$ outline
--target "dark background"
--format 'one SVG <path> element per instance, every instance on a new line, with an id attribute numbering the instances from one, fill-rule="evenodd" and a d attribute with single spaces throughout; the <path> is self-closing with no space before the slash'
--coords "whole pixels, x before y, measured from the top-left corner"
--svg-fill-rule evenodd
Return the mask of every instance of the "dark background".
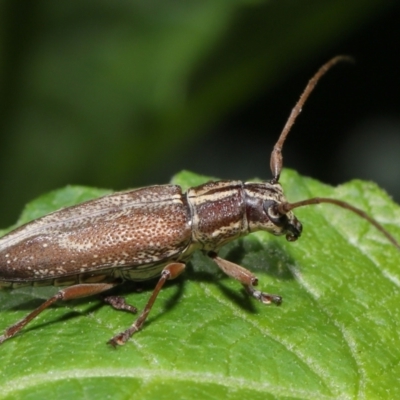
<path id="1" fill-rule="evenodd" d="M 357 63 L 339 65 L 325 76 L 307 103 L 284 148 L 285 166 L 332 184 L 355 178 L 374 180 L 400 200 L 400 82 L 399 71 L 400 6 L 397 1 L 368 0 L 192 1 L 72 1 L 66 2 L 40 1 L 30 2 L 9 0 L 0 2 L 1 33 L 0 110 L 0 227 L 5 227 L 15 221 L 25 203 L 44 192 L 69 184 L 78 184 L 119 189 L 157 183 L 167 183 L 173 174 L 183 169 L 224 178 L 247 179 L 254 177 L 270 179 L 269 154 L 291 110 L 309 78 L 325 61 L 337 54 L 351 54 Z"/>

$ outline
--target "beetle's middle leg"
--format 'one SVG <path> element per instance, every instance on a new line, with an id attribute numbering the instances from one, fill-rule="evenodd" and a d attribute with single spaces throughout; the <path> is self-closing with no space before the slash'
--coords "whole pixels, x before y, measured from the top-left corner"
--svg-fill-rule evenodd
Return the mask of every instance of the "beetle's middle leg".
<path id="1" fill-rule="evenodd" d="M 171 263 L 165 266 L 161 272 L 161 276 L 150 298 L 147 303 L 142 312 L 137 319 L 129 328 L 115 336 L 107 342 L 113 346 L 121 345 L 125 344 L 128 339 L 135 333 L 141 329 L 160 291 L 164 285 L 166 281 L 174 279 L 180 275 L 184 270 L 186 266 L 184 263 L 178 262 L 174 262 L 176 263 Z"/>
<path id="2" fill-rule="evenodd" d="M 253 297 L 265 304 L 269 304 L 273 303 L 279 306 L 282 302 L 282 297 L 278 295 L 265 293 L 255 289 L 254 286 L 258 285 L 258 280 L 256 276 L 246 269 L 244 267 L 221 258 L 214 252 L 210 251 L 208 255 L 218 266 L 224 273 L 238 281 L 242 284 L 247 292 Z"/>
<path id="3" fill-rule="evenodd" d="M 127 301 L 123 298 L 124 297 L 114 295 L 109 295 L 111 296 L 103 296 L 102 299 L 104 302 L 110 305 L 116 310 L 121 310 L 126 311 L 132 313 L 137 313 L 137 308 L 125 302 Z"/>

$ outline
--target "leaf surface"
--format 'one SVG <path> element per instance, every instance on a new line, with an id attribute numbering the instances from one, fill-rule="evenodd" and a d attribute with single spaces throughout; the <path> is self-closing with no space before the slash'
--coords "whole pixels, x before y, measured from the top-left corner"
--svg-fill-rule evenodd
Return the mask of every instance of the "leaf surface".
<path id="1" fill-rule="evenodd" d="M 395 398 L 400 389 L 400 350 L 399 331 L 400 309 L 400 283 L 399 252 L 384 236 L 368 223 L 350 212 L 331 205 L 318 205 L 295 210 L 304 227 L 302 237 L 295 243 L 264 233 L 255 233 L 226 246 L 219 254 L 246 267 L 258 276 L 260 289 L 284 296 L 282 307 L 265 306 L 246 296 L 238 283 L 224 276 L 213 263 L 201 254 L 195 254 L 185 273 L 162 290 L 143 330 L 134 336 L 125 346 L 115 349 L 108 347 L 106 341 L 132 323 L 133 315 L 113 310 L 94 297 L 58 304 L 45 311 L 14 338 L 0 346 L 0 397 L 5 399 L 126 398 L 155 399 L 191 398 L 212 399 L 360 399 Z M 314 196 L 334 197 L 347 201 L 371 214 L 396 237 L 400 238 L 400 208 L 373 183 L 355 181 L 333 188 L 286 170 L 280 179 L 290 202 Z M 43 301 L 54 288 L 22 288 L 14 291 L 0 290 L 1 330 L 14 323 Z M 27 206 L 20 221 L 26 221 L 55 209 L 110 192 L 89 188 L 69 187 L 43 196 Z M 120 289 L 128 301 L 142 310 L 156 282 L 145 282 L 140 294 L 129 284 Z M 185 187 L 202 183 L 206 178 L 182 171 L 173 180 Z"/>

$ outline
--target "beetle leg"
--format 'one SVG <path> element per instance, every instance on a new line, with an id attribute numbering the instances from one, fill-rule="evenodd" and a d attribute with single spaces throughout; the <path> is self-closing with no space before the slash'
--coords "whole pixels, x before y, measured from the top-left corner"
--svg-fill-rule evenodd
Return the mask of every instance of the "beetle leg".
<path id="1" fill-rule="evenodd" d="M 174 279 L 181 274 L 184 270 L 186 266 L 184 263 L 176 262 L 177 263 L 172 263 L 165 266 L 161 273 L 161 276 L 150 298 L 147 303 L 142 312 L 137 319 L 129 328 L 110 339 L 107 343 L 114 347 L 125 344 L 128 339 L 135 333 L 141 329 L 160 291 L 164 285 L 166 281 Z"/>
<path id="2" fill-rule="evenodd" d="M 126 302 L 124 298 L 120 296 L 106 296 L 102 298 L 104 302 L 112 306 L 114 309 L 119 310 L 127 311 L 133 313 L 137 313 L 137 308 L 127 303 Z"/>
<path id="3" fill-rule="evenodd" d="M 238 281 L 243 285 L 248 294 L 265 304 L 273 303 L 277 305 L 280 305 L 282 301 L 282 297 L 278 295 L 265 293 L 255 289 L 254 286 L 258 285 L 258 280 L 256 276 L 246 269 L 244 267 L 221 258 L 214 252 L 209 252 L 208 255 L 218 266 L 224 273 Z"/>
<path id="4" fill-rule="evenodd" d="M 16 335 L 21 329 L 52 304 L 59 300 L 65 301 L 89 296 L 101 293 L 112 288 L 121 282 L 112 282 L 110 283 L 82 284 L 73 285 L 62 289 L 25 317 L 13 325 L 6 329 L 0 337 L 0 344 L 6 340 Z"/>

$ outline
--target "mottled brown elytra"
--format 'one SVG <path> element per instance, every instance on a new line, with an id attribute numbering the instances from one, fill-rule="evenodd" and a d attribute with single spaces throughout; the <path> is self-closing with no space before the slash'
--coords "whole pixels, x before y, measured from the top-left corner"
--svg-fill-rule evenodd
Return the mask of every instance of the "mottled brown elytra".
<path id="1" fill-rule="evenodd" d="M 40 313 L 56 301 L 74 299 L 102 293 L 127 280 L 141 281 L 161 276 L 143 311 L 129 328 L 113 337 L 108 343 L 114 346 L 123 344 L 136 332 L 141 329 L 160 291 L 167 280 L 175 278 L 184 271 L 186 263 L 195 250 L 203 251 L 229 276 L 239 281 L 250 295 L 265 304 L 281 304 L 282 298 L 278 295 L 265 293 L 255 289 L 257 278 L 250 271 L 218 256 L 218 250 L 229 241 L 259 230 L 267 231 L 275 235 L 286 235 L 287 240 L 294 241 L 301 235 L 302 226 L 291 210 L 301 206 L 322 203 L 331 203 L 354 212 L 374 225 L 399 249 L 399 243 L 377 222 L 362 211 L 343 201 L 326 198 L 314 198 L 290 204 L 285 198 L 279 179 L 282 168 L 282 147 L 287 135 L 311 92 L 322 75 L 338 62 L 352 60 L 345 56 L 337 56 L 323 65 L 309 82 L 291 114 L 271 154 L 270 165 L 273 177 L 270 181 L 261 183 L 234 181 L 221 181 L 211 182 L 192 188 L 183 193 L 178 185 L 158 185 L 109 195 L 57 211 L 28 223 L 0 238 L 0 287 L 13 288 L 28 285 L 36 286 L 51 285 L 65 287 L 20 321 L 6 329 L 0 337 L 0 344 L 12 337 Z M 115 308 L 136 312 L 135 308 L 125 303 L 123 297 L 109 296 L 104 299 Z"/>

